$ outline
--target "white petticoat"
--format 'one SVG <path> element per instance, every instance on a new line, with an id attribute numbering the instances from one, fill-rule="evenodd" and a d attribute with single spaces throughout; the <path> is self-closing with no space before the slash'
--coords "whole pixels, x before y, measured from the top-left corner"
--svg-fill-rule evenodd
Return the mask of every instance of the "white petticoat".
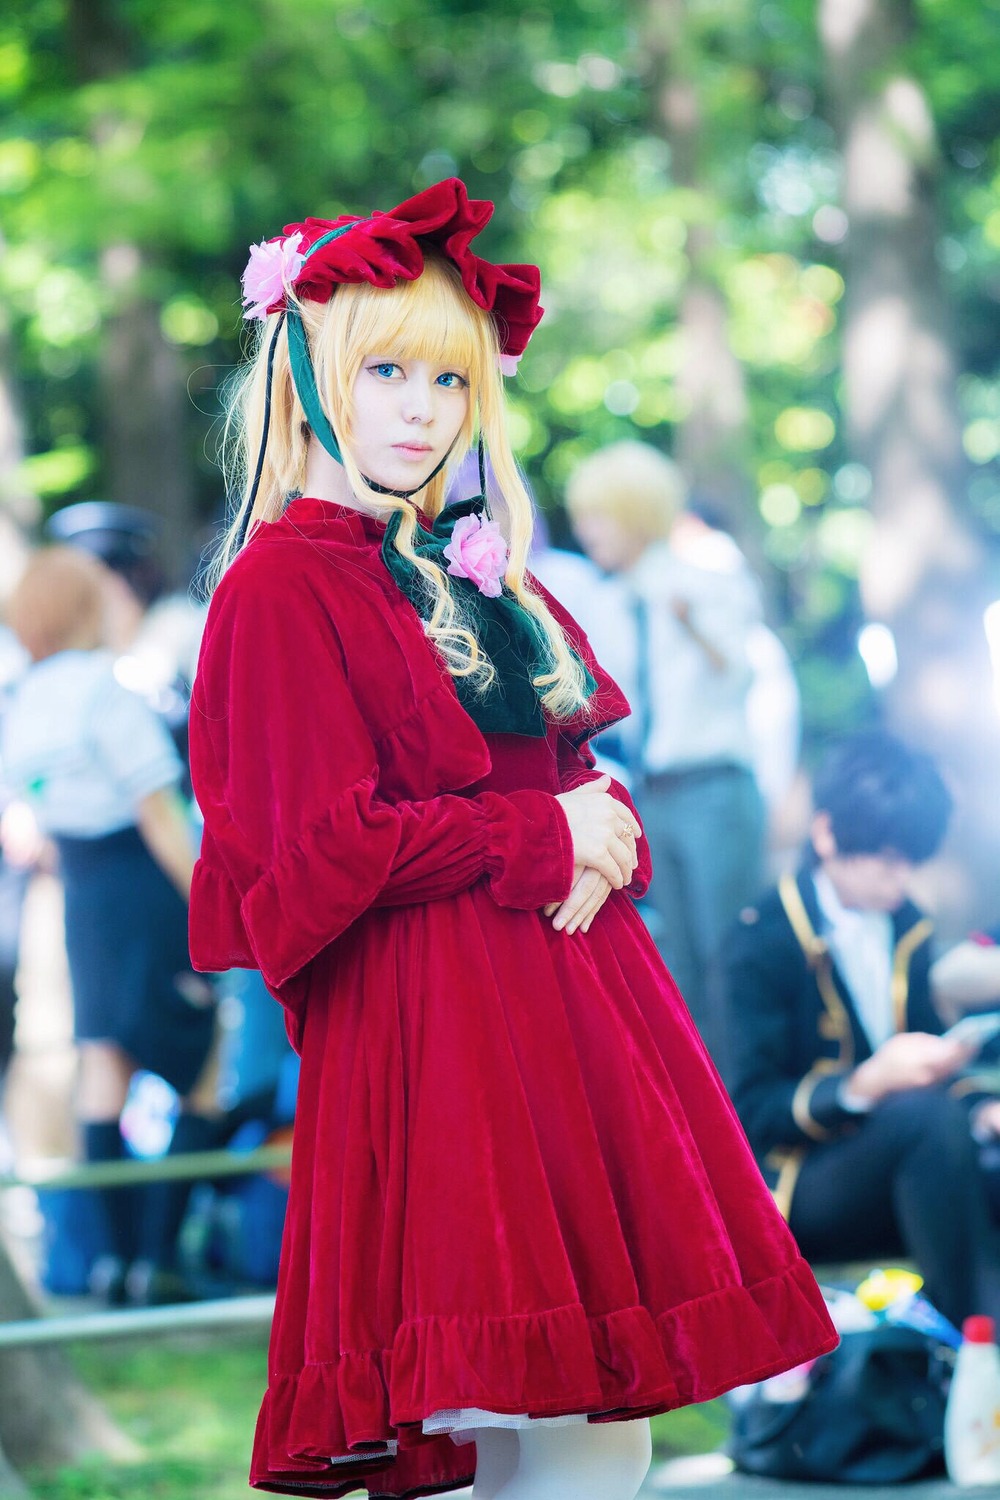
<path id="1" fill-rule="evenodd" d="M 495 1428 L 519 1430 L 542 1427 L 559 1427 L 584 1423 L 588 1420 L 586 1413 L 579 1413 L 543 1418 L 531 1418 L 525 1414 L 501 1414 L 473 1408 L 451 1410 L 438 1410 L 422 1421 L 422 1430 L 427 1435 L 449 1435 L 457 1446 L 474 1440 L 476 1428 Z M 362 1452 L 332 1457 L 330 1461 L 337 1463 L 361 1462 L 380 1456 L 391 1458 L 396 1456 L 398 1445 L 397 1440 L 391 1440 L 385 1444 L 366 1447 Z"/>
<path id="2" fill-rule="evenodd" d="M 551 1417 L 531 1418 L 526 1414 L 501 1414 L 474 1408 L 453 1410 L 438 1410 L 422 1421 L 422 1431 L 428 1435 L 448 1434 L 456 1444 L 461 1445 L 474 1439 L 475 1428 L 494 1428 L 518 1430 L 541 1427 L 559 1427 L 587 1422 L 587 1416 L 584 1412 Z"/>

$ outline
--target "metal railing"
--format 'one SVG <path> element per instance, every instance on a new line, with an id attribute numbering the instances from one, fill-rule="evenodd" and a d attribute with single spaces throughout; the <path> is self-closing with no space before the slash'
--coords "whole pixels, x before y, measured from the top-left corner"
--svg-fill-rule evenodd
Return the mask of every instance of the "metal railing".
<path id="1" fill-rule="evenodd" d="M 242 1152 L 225 1149 L 202 1152 L 181 1153 L 150 1159 L 70 1164 L 58 1162 L 27 1172 L 0 1176 L 0 1190 L 19 1186 L 35 1189 L 75 1189 L 130 1185 L 157 1181 L 206 1179 L 287 1170 L 291 1159 L 290 1147 L 273 1146 Z"/>
<path id="2" fill-rule="evenodd" d="M 269 1326 L 274 1308 L 274 1294 L 258 1294 L 171 1304 L 146 1308 L 104 1310 L 59 1316 L 44 1315 L 0 1324 L 0 1349 L 42 1345 L 155 1332 L 174 1332 L 222 1326 Z"/>
<path id="3" fill-rule="evenodd" d="M 0 1349 L 60 1343 L 79 1340 L 227 1326 L 268 1326 L 273 1313 L 274 1295 L 269 1293 L 171 1303 L 147 1308 L 102 1309 L 67 1315 L 41 1313 L 36 1317 L 0 1323 Z M 153 1159 L 77 1164 L 58 1163 L 26 1172 L 0 1176 L 0 1190 L 15 1188 L 77 1190 L 172 1180 L 205 1180 L 251 1174 L 287 1171 L 292 1155 L 289 1146 L 265 1146 L 246 1152 L 223 1150 L 185 1153 Z"/>

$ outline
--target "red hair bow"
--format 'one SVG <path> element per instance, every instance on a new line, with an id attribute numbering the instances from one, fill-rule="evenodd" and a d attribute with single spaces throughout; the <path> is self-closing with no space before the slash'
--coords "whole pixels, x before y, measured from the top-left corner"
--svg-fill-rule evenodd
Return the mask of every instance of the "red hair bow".
<path id="1" fill-rule="evenodd" d="M 338 284 L 365 282 L 390 289 L 399 279 L 414 280 L 424 268 L 422 241 L 434 244 L 459 270 L 465 290 L 476 305 L 492 314 L 498 330 L 501 353 L 515 360 L 524 350 L 541 317 L 539 268 L 531 265 L 496 265 L 477 256 L 469 246 L 493 215 L 493 204 L 484 200 L 470 200 L 463 181 L 453 178 L 437 183 L 387 212 L 376 211 L 366 218 L 349 215 L 330 221 L 312 218 L 285 226 L 283 239 L 253 248 L 244 279 L 245 301 L 255 304 L 245 316 L 259 316 L 285 308 L 284 286 L 292 284 L 299 298 L 326 302 Z"/>

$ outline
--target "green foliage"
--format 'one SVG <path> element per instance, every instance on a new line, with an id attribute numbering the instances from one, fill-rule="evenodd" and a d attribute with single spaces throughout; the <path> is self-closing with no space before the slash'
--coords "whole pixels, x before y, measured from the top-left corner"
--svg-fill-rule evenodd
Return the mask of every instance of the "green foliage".
<path id="1" fill-rule="evenodd" d="M 49 1500 L 131 1500 L 140 1495 L 147 1500 L 211 1500 L 244 1500 L 248 1488 L 244 1473 L 238 1475 L 214 1463 L 206 1464 L 191 1460 L 168 1460 L 109 1467 L 105 1464 L 87 1463 L 49 1475 L 35 1476 L 36 1482 L 48 1487 L 37 1492 L 46 1494 Z"/>
<path id="2" fill-rule="evenodd" d="M 717 1400 L 695 1406 L 682 1407 L 652 1419 L 652 1432 L 655 1458 L 659 1460 L 718 1451 L 725 1441 L 730 1427 L 728 1408 L 723 1401 Z"/>
<path id="3" fill-rule="evenodd" d="M 122 1500 L 139 1495 L 155 1500 L 243 1500 L 253 1427 L 266 1379 L 266 1337 L 258 1332 L 178 1336 L 141 1342 L 126 1340 L 76 1346 L 73 1360 L 87 1384 L 147 1455 L 139 1464 L 82 1463 L 54 1474 L 26 1476 L 48 1500 Z"/>
<path id="4" fill-rule="evenodd" d="M 575 459 L 601 443 L 635 432 L 669 448 L 685 415 L 677 312 L 691 277 L 692 235 L 705 245 L 698 266 L 723 293 L 750 403 L 745 505 L 737 529 L 755 559 L 770 570 L 771 593 L 796 656 L 820 656 L 808 721 L 869 711 L 841 670 L 854 669 L 855 583 L 867 496 L 847 452 L 840 416 L 841 166 L 825 103 L 814 0 L 691 0 L 674 8 L 564 0 L 558 7 L 445 0 L 430 8 L 409 0 L 90 0 L 10 0 L 0 21 L 0 99 L 9 123 L 0 148 L 0 296 L 37 467 L 27 471 L 49 506 L 101 491 L 101 346 L 124 296 L 151 296 L 160 307 L 163 336 L 181 351 L 196 413 L 191 458 L 206 515 L 219 509 L 219 480 L 207 461 L 221 381 L 239 353 L 238 277 L 249 245 L 296 218 L 385 205 L 451 172 L 498 205 L 489 247 L 498 258 L 540 260 L 548 312 L 514 386 L 514 435 L 541 503 L 553 510 Z M 996 263 L 1000 240 L 1000 51 L 994 45 L 998 0 L 916 0 L 913 43 L 899 57 L 931 99 L 939 135 L 940 261 L 953 296 L 967 450 L 975 471 L 969 495 L 955 497 L 990 543 L 1000 536 Z M 688 85 L 700 116 L 691 162 L 671 154 L 658 113 L 663 80 Z"/>

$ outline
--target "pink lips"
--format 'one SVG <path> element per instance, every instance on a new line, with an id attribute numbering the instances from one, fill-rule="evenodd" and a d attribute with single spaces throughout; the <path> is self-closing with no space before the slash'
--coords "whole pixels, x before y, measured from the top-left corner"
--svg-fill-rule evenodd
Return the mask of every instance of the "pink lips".
<path id="1" fill-rule="evenodd" d="M 401 444 L 393 445 L 394 450 L 406 457 L 410 457 L 418 459 L 433 451 L 431 445 L 411 444 Z"/>

